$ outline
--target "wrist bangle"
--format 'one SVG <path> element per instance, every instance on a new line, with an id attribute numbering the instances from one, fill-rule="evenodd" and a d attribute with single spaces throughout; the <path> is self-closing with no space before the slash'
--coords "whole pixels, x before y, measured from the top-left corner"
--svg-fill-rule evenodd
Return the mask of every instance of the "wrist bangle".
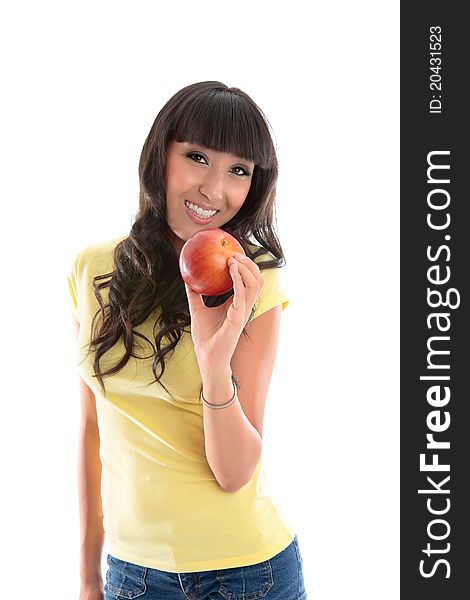
<path id="1" fill-rule="evenodd" d="M 200 399 L 203 404 L 210 408 L 215 409 L 222 409 L 227 407 L 234 403 L 237 400 L 236 387 L 235 383 L 232 378 L 232 383 L 234 388 L 234 392 L 232 397 L 227 403 L 223 404 L 217 404 L 211 403 L 206 400 L 203 395 L 203 390 L 201 387 Z"/>

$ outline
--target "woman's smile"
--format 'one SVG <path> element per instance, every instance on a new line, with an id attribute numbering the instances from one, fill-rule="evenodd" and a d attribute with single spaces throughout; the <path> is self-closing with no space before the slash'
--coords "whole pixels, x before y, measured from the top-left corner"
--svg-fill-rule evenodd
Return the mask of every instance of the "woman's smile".
<path id="1" fill-rule="evenodd" d="M 204 209 L 200 205 L 192 203 L 185 199 L 184 203 L 188 210 L 193 214 L 202 219 L 211 220 L 213 216 L 219 212 L 217 209 L 209 210 Z"/>

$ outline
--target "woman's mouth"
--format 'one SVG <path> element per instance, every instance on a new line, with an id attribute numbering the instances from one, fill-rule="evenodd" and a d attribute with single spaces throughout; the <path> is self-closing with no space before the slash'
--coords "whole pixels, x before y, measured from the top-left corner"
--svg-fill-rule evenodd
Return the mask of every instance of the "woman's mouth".
<path id="1" fill-rule="evenodd" d="M 220 211 L 216 210 L 208 211 L 209 210 L 204 210 L 196 205 L 186 200 L 184 200 L 186 211 L 191 220 L 199 224 L 205 224 L 211 222 L 216 215 Z"/>

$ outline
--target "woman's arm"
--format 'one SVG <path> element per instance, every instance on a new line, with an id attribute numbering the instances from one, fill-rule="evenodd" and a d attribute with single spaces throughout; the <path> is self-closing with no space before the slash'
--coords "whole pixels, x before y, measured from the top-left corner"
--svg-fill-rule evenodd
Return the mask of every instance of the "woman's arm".
<path id="1" fill-rule="evenodd" d="M 210 467 L 223 491 L 235 492 L 250 480 L 260 460 L 262 449 L 262 435 L 265 403 L 274 366 L 277 350 L 282 306 L 278 305 L 260 315 L 250 322 L 246 328 L 249 338 L 242 334 L 229 364 L 217 364 L 199 359 L 204 397 L 209 403 L 225 404 L 233 396 L 232 372 L 240 386 L 236 393 L 239 401 L 224 409 L 213 409 L 204 405 L 203 411 L 206 455 Z"/>
<path id="2" fill-rule="evenodd" d="M 81 416 L 79 434 L 78 463 L 78 482 L 80 525 L 80 575 L 82 586 L 94 585 L 102 587 L 101 558 L 104 539 L 102 504 L 100 488 L 101 484 L 101 462 L 99 456 L 100 444 L 96 409 L 96 400 L 94 394 L 79 375 L 81 407 Z M 76 328 L 77 336 L 79 328 L 78 322 Z"/>

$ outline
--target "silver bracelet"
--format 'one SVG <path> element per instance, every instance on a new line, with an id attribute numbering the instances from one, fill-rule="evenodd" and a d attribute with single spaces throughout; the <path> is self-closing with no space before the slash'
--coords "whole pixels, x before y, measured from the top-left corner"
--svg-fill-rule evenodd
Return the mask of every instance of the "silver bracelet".
<path id="1" fill-rule="evenodd" d="M 234 392 L 232 398 L 226 403 L 221 405 L 208 402 L 204 397 L 203 394 L 203 389 L 201 388 L 200 398 L 203 404 L 210 408 L 215 409 L 222 409 L 227 407 L 234 403 L 237 400 L 236 387 L 235 383 L 232 378 L 232 383 L 234 387 Z"/>

